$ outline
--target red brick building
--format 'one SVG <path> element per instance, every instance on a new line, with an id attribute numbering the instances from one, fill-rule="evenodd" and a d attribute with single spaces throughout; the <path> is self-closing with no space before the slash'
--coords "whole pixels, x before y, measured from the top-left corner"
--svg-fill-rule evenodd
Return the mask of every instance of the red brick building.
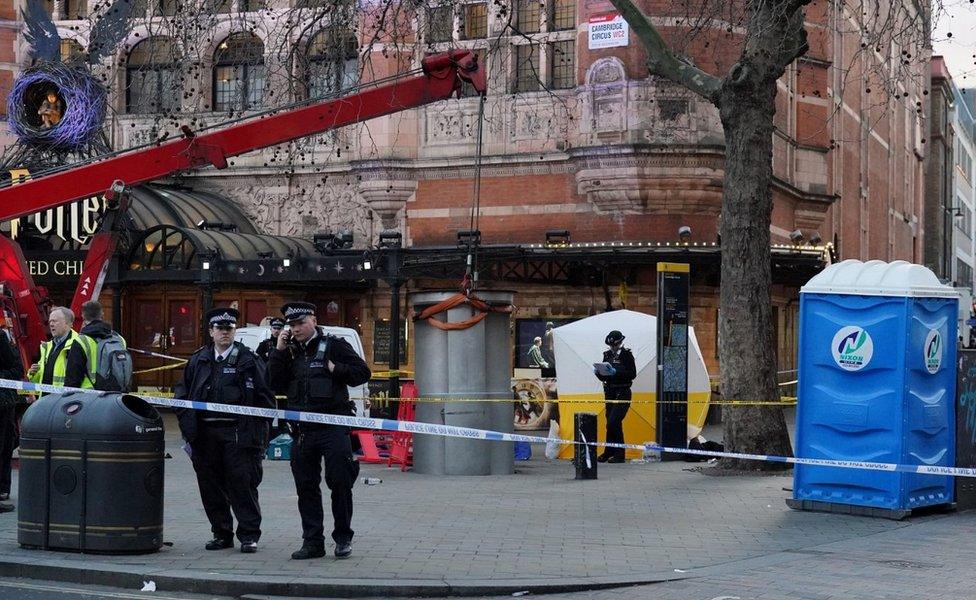
<path id="1" fill-rule="evenodd" d="M 679 226 L 691 226 L 693 242 L 714 243 L 720 214 L 724 154 L 722 133 L 715 109 L 696 96 L 668 83 L 648 78 L 645 53 L 632 33 L 628 47 L 588 50 L 587 27 L 590 20 L 614 9 L 607 1 L 578 2 L 575 31 L 569 43 L 575 43 L 576 87 L 554 95 L 566 98 L 566 110 L 541 108 L 546 92 L 527 92 L 517 99 L 490 100 L 508 107 L 488 114 L 504 113 L 502 128 L 489 122 L 481 187 L 479 230 L 487 243 L 540 243 L 548 229 L 568 229 L 573 242 L 637 241 L 676 242 Z M 919 111 L 928 85 L 924 60 L 896 85 L 898 97 L 869 86 L 880 55 L 862 50 L 850 24 L 859 17 L 855 7 L 821 0 L 806 7 L 810 51 L 790 67 L 780 83 L 774 143 L 775 201 L 771 229 L 773 243 L 791 245 L 790 233 L 799 230 L 805 243 L 833 244 L 838 258 L 920 261 L 922 241 L 924 115 Z M 472 167 L 455 158 L 451 167 L 436 165 L 418 172 L 416 193 L 406 202 L 406 230 L 412 245 L 453 243 L 454 231 L 468 228 L 472 186 Z M 519 288 L 519 316 L 544 318 L 584 316 L 605 307 L 602 289 Z M 700 278 L 693 297 L 694 322 L 710 368 L 717 375 L 715 344 L 718 298 L 716 289 Z M 782 368 L 792 367 L 798 292 L 796 285 L 776 285 L 774 299 Z M 697 43 L 691 56 L 704 70 L 724 74 L 738 53 L 723 31 L 715 30 L 707 50 Z M 627 307 L 654 312 L 653 265 L 631 282 Z M 668 27 L 667 3 L 640 2 L 668 40 L 683 35 L 680 27 Z M 554 45 L 541 33 L 542 55 Z M 909 48 L 917 57 L 922 48 Z"/>
<path id="2" fill-rule="evenodd" d="M 20 26 L 14 0 L 0 0 L 0 114 L 6 120 L 6 104 L 7 94 L 19 69 L 17 54 L 18 39 Z M 5 126 L 0 131 L 0 146 L 4 146 L 10 141 Z"/>
<path id="3" fill-rule="evenodd" d="M 388 75 L 405 62 L 415 67 L 425 53 L 465 46 L 482 54 L 488 74 L 477 225 L 484 245 L 542 244 L 548 230 L 568 230 L 572 244 L 636 244 L 643 259 L 600 273 L 586 256 L 576 261 L 565 278 L 483 277 L 483 286 L 516 290 L 517 318 L 525 323 L 584 317 L 612 306 L 655 312 L 655 263 L 687 242 L 693 280 L 692 320 L 712 375 L 717 375 L 718 241 L 725 143 L 716 109 L 692 93 L 647 74 L 647 56 L 633 33 L 610 48 L 589 35 L 592 26 L 613 22 L 613 6 L 604 0 L 472 0 L 424 7 L 402 21 L 413 28 L 395 54 L 384 44 L 368 44 L 372 31 L 365 25 L 341 38 L 355 41 L 334 67 L 343 77 L 367 81 Z M 790 67 L 780 83 L 774 143 L 775 199 L 771 228 L 774 245 L 774 309 L 782 369 L 793 368 L 798 290 L 804 271 L 793 269 L 796 259 L 820 261 L 831 242 L 840 258 L 920 259 L 922 236 L 924 94 L 927 84 L 927 61 L 916 62 L 888 95 L 870 83 L 874 66 L 900 57 L 900 47 L 881 53 L 860 48 L 859 4 L 816 0 L 806 8 L 810 51 Z M 236 159 L 229 169 L 191 173 L 179 183 L 232 199 L 259 234 L 310 238 L 318 231 L 352 230 L 358 250 L 376 245 L 381 230 L 399 229 L 406 247 L 455 246 L 458 231 L 471 229 L 480 100 L 469 95 Z M 179 49 L 166 32 L 153 0 L 139 6 L 133 31 L 110 65 L 105 63 L 114 114 L 108 129 L 114 148 L 132 147 L 176 129 L 162 113 L 178 111 L 182 120 L 210 126 L 226 119 L 234 90 L 243 91 L 241 111 L 299 99 L 317 87 L 318 41 L 336 30 L 280 31 L 276 12 L 325 5 L 313 0 L 222 3 L 214 30 L 202 33 L 191 48 Z M 115 292 L 123 333 L 158 322 L 163 333 L 175 321 L 192 333 L 179 353 L 203 341 L 188 329 L 207 302 L 247 304 L 255 315 L 272 312 L 282 299 L 298 295 L 316 300 L 332 323 L 358 327 L 370 349 L 376 328 L 389 314 L 390 293 L 384 284 L 349 280 L 308 288 L 314 281 L 296 276 L 295 287 L 224 286 L 207 299 L 192 280 L 156 276 L 151 264 L 138 261 L 134 250 L 120 262 L 120 271 L 142 271 Z M 719 20 L 684 51 L 702 68 L 722 75 L 730 68 L 741 32 Z M 155 63 L 149 47 L 192 57 L 193 87 L 138 90 L 136 81 L 171 81 L 172 63 Z M 687 33 L 663 1 L 638 2 L 668 39 L 680 43 Z M 54 15 L 69 51 L 81 51 L 87 43 L 84 22 L 57 3 Z M 274 66 L 282 64 L 281 52 L 296 49 L 309 54 L 303 86 L 293 87 Z M 448 287 L 461 278 L 463 264 L 452 274 L 407 281 L 403 291 Z M 798 251 L 789 234 L 797 230 L 820 250 Z M 240 64 L 223 52 L 231 42 L 249 58 Z M 27 64 L 21 37 L 13 66 Z M 922 48 L 905 48 L 913 57 L 926 57 Z M 690 238 L 678 238 L 681 226 L 691 227 Z M 525 354 L 516 338 L 516 358 Z"/>

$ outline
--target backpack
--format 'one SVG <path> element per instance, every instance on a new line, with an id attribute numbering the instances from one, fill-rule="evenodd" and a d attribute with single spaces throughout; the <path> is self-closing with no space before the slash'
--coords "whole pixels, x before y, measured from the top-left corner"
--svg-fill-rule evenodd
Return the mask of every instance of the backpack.
<path id="1" fill-rule="evenodd" d="M 95 389 L 101 391 L 129 391 L 131 383 L 133 368 L 131 356 L 127 350 L 124 339 L 117 333 L 113 332 L 109 337 L 98 339 L 96 352 L 97 356 L 97 362 L 94 385 Z"/>

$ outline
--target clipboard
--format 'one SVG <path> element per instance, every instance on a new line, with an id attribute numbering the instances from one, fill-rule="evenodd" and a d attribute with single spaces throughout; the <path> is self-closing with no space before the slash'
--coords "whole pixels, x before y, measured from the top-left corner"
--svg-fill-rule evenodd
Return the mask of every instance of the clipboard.
<path id="1" fill-rule="evenodd" d="M 599 362 L 597 363 L 593 363 L 594 371 L 595 369 L 596 374 L 603 376 L 612 376 L 611 369 L 612 368 L 610 364 L 605 362 Z"/>

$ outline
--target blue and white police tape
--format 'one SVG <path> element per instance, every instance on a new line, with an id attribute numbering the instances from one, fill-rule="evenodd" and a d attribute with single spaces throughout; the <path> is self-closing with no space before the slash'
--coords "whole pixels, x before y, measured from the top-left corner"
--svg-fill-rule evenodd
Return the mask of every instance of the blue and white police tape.
<path id="1" fill-rule="evenodd" d="M 361 417 L 346 416 L 286 410 L 270 409 L 158 397 L 140 394 L 129 394 L 140 398 L 153 405 L 166 407 L 208 411 L 255 417 L 350 427 L 356 429 L 370 429 L 476 440 L 569 444 L 585 444 L 572 440 L 535 436 L 440 424 Z M 838 468 L 976 478 L 976 468 L 969 468 L 934 465 L 919 465 L 779 456 L 666 447 L 655 443 L 631 444 L 600 442 L 584 442 L 587 446 L 631 449 L 649 453 L 669 453 L 724 458 Z M 55 393 L 74 392 L 100 393 L 92 390 L 5 379 L 0 379 L 0 388 L 21 390 L 29 392 Z"/>

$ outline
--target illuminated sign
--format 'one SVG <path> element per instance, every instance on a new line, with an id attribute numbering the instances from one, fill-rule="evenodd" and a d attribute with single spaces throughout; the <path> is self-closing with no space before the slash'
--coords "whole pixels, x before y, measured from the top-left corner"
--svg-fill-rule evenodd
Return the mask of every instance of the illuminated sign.
<path id="1" fill-rule="evenodd" d="M 34 277 L 78 277 L 81 273 L 83 269 L 84 263 L 83 259 L 74 260 L 68 259 L 59 259 L 55 260 L 27 260 L 30 273 Z"/>
<path id="2" fill-rule="evenodd" d="M 91 236 L 98 231 L 100 217 L 105 208 L 104 198 L 93 197 L 42 211 L 9 222 L 11 238 L 16 240 L 26 224 L 30 224 L 40 235 L 57 237 L 67 242 L 75 242 L 81 245 L 87 244 Z M 13 185 L 21 183 L 30 178 L 29 172 L 25 169 L 10 170 Z"/>

